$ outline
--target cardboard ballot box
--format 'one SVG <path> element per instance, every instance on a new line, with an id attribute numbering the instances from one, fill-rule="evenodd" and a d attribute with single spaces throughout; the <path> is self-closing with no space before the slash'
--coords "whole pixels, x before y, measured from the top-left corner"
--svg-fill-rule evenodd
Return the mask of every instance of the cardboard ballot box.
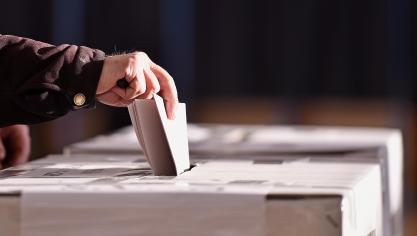
<path id="1" fill-rule="evenodd" d="M 402 236 L 403 161 L 402 137 L 400 131 L 395 129 L 351 127 L 298 126 L 272 126 L 250 125 L 188 124 L 189 152 L 195 156 L 202 155 L 208 158 L 236 158 L 241 159 L 250 158 L 254 155 L 273 156 L 283 154 L 296 157 L 300 154 L 307 154 L 311 157 L 327 155 L 340 155 L 360 161 L 357 156 L 370 156 L 381 164 L 381 175 L 384 194 L 383 202 L 384 228 L 388 235 Z M 132 127 L 126 127 L 111 134 L 99 136 L 93 139 L 71 145 L 64 149 L 64 153 L 68 154 L 85 153 L 104 154 L 108 153 L 127 154 L 133 154 L 142 153 Z"/>
<path id="2" fill-rule="evenodd" d="M 142 147 L 138 144 L 138 140 L 133 127 L 132 126 L 128 126 L 106 135 L 100 135 L 93 138 L 69 145 L 64 148 L 64 154 L 126 154 L 143 154 Z M 212 139 L 214 131 L 211 126 L 207 127 L 204 127 L 200 125 L 188 124 L 188 140 L 191 145 L 198 145 Z M 114 145 L 109 145 L 110 142 Z"/>
<path id="3" fill-rule="evenodd" d="M 208 235 L 266 235 L 270 236 L 283 235 L 352 236 L 383 235 L 381 211 L 381 185 L 379 165 L 372 161 L 360 163 L 333 159 L 284 158 L 244 160 L 197 160 L 192 169 L 176 177 L 164 176 L 153 176 L 147 164 L 141 156 L 98 156 L 79 155 L 75 156 L 52 156 L 21 166 L 0 171 L 0 227 L 2 234 L 11 236 L 88 235 Z"/>
<path id="4" fill-rule="evenodd" d="M 377 147 L 384 147 L 389 149 L 390 154 L 395 154 L 397 156 L 402 154 L 402 139 L 400 131 L 395 129 L 379 128 L 351 127 L 309 126 L 252 125 L 210 124 L 188 124 L 188 136 L 190 152 L 194 155 L 200 155 L 204 154 L 225 156 L 236 154 L 253 154 L 274 155 L 277 153 L 328 153 L 358 151 L 368 150 Z M 100 135 L 96 137 L 66 146 L 64 149 L 64 154 L 133 154 L 143 153 L 132 126 L 128 126 L 106 135 Z M 108 145 L 112 143 L 115 145 Z"/>

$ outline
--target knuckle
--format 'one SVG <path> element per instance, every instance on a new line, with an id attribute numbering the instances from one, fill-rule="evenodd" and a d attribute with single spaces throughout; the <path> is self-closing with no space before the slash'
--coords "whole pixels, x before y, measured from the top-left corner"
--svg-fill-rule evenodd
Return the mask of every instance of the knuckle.
<path id="1" fill-rule="evenodd" d="M 129 54 L 128 58 L 128 62 L 131 64 L 135 64 L 139 62 L 141 57 L 141 55 L 140 54 L 135 52 L 136 53 L 133 53 Z"/>
<path id="2" fill-rule="evenodd" d="M 129 55 L 131 56 L 129 58 L 133 60 L 135 60 L 139 58 L 140 56 L 140 54 L 136 52 L 133 53 Z"/>
<path id="3" fill-rule="evenodd" d="M 141 51 L 138 51 L 134 52 L 130 54 L 132 58 L 133 58 L 137 60 L 142 57 L 148 57 L 146 53 Z"/>
<path id="4" fill-rule="evenodd" d="M 126 67 L 132 66 L 130 65 L 135 65 L 138 61 L 139 59 L 134 56 L 129 56 L 127 60 L 127 61 L 128 66 Z"/>
<path id="5" fill-rule="evenodd" d="M 148 57 L 148 56 L 145 52 L 141 51 L 139 51 L 136 53 L 140 56 L 143 56 Z"/>

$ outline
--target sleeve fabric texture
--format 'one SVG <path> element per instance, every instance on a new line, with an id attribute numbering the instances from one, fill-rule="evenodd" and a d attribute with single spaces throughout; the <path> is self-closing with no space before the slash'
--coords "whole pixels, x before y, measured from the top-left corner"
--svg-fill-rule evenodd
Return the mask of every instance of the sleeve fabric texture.
<path id="1" fill-rule="evenodd" d="M 65 44 L 56 46 L 25 38 L 7 35 L 0 35 L 0 127 L 15 124 L 31 124 L 51 120 L 64 115 L 71 110 L 95 107 L 95 94 L 103 65 L 104 55 L 102 51 L 79 46 Z M 86 103 L 80 106 L 74 103 L 75 94 L 84 94 Z"/>

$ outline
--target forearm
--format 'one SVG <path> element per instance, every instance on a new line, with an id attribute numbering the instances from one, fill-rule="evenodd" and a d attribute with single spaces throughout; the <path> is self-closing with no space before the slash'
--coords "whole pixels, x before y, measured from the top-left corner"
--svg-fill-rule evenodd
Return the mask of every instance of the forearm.
<path id="1" fill-rule="evenodd" d="M 103 65 L 104 53 L 98 50 L 71 45 L 62 45 L 56 46 L 32 40 L 14 36 L 0 35 L 0 103 L 6 110 L 0 113 L 0 126 L 18 123 L 36 123 L 53 119 L 61 116 L 74 109 L 93 107 L 95 102 L 95 94 Z M 85 98 L 84 102 L 73 99 L 78 94 Z"/>

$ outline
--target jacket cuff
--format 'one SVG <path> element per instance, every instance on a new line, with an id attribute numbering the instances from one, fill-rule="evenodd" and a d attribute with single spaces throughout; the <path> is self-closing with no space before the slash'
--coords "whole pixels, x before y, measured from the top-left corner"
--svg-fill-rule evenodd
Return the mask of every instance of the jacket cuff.
<path id="1" fill-rule="evenodd" d="M 76 75 L 73 81 L 73 85 L 67 93 L 68 98 L 72 105 L 72 109 L 75 110 L 82 108 L 95 108 L 95 103 L 96 91 L 100 78 L 105 56 L 104 52 L 98 50 L 94 50 L 84 47 L 80 47 L 74 59 L 75 61 L 74 65 L 75 67 Z"/>

